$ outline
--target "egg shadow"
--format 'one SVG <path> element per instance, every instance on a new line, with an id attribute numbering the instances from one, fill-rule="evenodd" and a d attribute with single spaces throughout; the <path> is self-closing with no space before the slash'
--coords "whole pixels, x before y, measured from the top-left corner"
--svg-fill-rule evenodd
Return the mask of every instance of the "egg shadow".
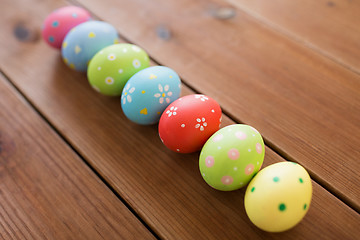
<path id="1" fill-rule="evenodd" d="M 91 98 L 97 100 L 99 104 L 103 104 L 118 109 L 120 104 L 120 97 L 116 96 L 112 97 L 103 95 L 95 91 L 90 85 L 88 81 L 86 72 L 80 72 L 72 69 L 67 66 L 63 61 L 60 54 L 56 59 L 54 59 L 52 79 L 52 88 L 56 90 L 59 94 L 73 103 L 75 107 L 82 107 L 87 99 Z M 82 103 L 77 105 L 77 102 Z M 125 118 L 125 116 L 122 117 Z"/>

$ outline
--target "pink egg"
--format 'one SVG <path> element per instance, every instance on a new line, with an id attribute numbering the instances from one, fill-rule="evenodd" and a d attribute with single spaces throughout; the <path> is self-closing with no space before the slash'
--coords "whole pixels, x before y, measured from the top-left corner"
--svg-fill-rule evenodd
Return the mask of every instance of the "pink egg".
<path id="1" fill-rule="evenodd" d="M 58 9 L 49 14 L 43 23 L 42 34 L 43 39 L 52 47 L 59 49 L 61 49 L 62 42 L 66 35 L 71 29 L 79 24 L 87 21 L 91 19 L 90 13 L 84 9 L 76 6 L 67 6 Z"/>

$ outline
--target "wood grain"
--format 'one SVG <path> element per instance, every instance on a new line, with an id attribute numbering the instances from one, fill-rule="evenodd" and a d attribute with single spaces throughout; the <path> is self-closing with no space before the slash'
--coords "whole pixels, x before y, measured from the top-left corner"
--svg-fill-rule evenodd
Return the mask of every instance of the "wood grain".
<path id="1" fill-rule="evenodd" d="M 336 238 L 351 239 L 359 235 L 358 225 L 360 218 L 358 214 L 314 182 L 314 198 L 308 214 L 298 226 L 288 232 L 277 234 L 269 234 L 258 229 L 249 222 L 243 206 L 244 189 L 233 192 L 224 192 L 216 191 L 206 185 L 199 173 L 198 166 L 198 154 L 176 154 L 166 149 L 158 137 L 156 126 L 139 126 L 128 121 L 121 111 L 119 99 L 102 96 L 91 89 L 84 74 L 77 73 L 66 67 L 61 60 L 58 52 L 52 50 L 41 41 L 33 42 L 30 48 L 27 43 L 12 41 L 3 53 L 8 57 L 0 62 L 0 67 L 39 110 L 89 163 L 128 203 L 162 239 L 314 239 L 320 235 L 326 239 Z M 283 160 L 267 147 L 265 161 L 266 165 Z M 27 9 L 38 13 L 32 18 L 37 25 L 47 12 Z M 21 59 L 9 53 L 11 52 L 21 52 Z M 189 89 L 184 88 L 183 95 L 192 93 Z M 225 117 L 224 125 L 234 123 Z M 1 35 L 11 37 L 5 29 Z"/>
<path id="2" fill-rule="evenodd" d="M 49 54 L 53 57 L 45 57 L 43 64 L 49 64 L 57 74 L 47 75 L 46 71 L 30 68 L 21 75 L 7 66 L 9 73 L 17 84 L 38 106 L 47 117 L 65 136 L 96 170 L 100 173 L 159 236 L 164 239 L 230 239 L 234 238 L 267 239 L 310 239 L 315 238 L 321 233 L 325 238 L 340 237 L 350 239 L 355 238 L 360 232 L 357 226 L 360 220 L 359 215 L 314 182 L 314 199 L 307 216 L 297 227 L 287 232 L 279 234 L 269 234 L 261 231 L 250 223 L 245 213 L 243 206 L 244 189 L 234 192 L 222 192 L 213 190 L 204 182 L 199 173 L 197 160 L 199 154 L 183 155 L 171 152 L 164 147 L 158 137 L 156 126 L 149 127 L 136 125 L 128 121 L 121 112 L 119 104 L 119 99 L 100 96 L 89 87 L 84 76 L 78 75 L 65 67 L 55 54 Z M 265 161 L 266 165 L 283 160 L 267 148 Z M 32 87 L 24 81 L 24 73 L 36 85 Z M 224 126 L 233 122 L 225 118 Z M 188 94 L 192 91 L 185 90 L 183 94 Z"/>
<path id="3" fill-rule="evenodd" d="M 360 33 L 359 29 L 360 23 L 360 1 L 326 0 L 315 1 L 307 0 L 306 1 L 300 0 L 289 1 L 283 0 L 268 1 L 264 0 L 255 0 L 251 1 L 245 0 L 226 0 L 231 4 L 241 10 L 239 14 L 243 11 L 253 16 L 263 23 L 287 35 L 292 38 L 339 63 L 360 74 Z"/>
<path id="4" fill-rule="evenodd" d="M 129 239 L 154 239 L 153 235 L 132 214 L 122 203 L 96 176 L 31 108 L 0 75 L 0 205 L 0 239 L 116 239 L 120 238 Z"/>
<path id="5" fill-rule="evenodd" d="M 359 148 L 353 146 L 359 145 L 360 126 L 360 76 L 278 32 L 271 29 L 245 13 L 238 14 L 235 18 L 224 21 L 214 18 L 209 12 L 215 6 L 223 6 L 225 1 L 198 1 L 182 0 L 169 2 L 164 0 L 150 1 L 135 0 L 131 1 L 119 1 L 105 0 L 101 2 L 90 0 L 78 0 L 101 18 L 114 24 L 126 38 L 143 47 L 161 64 L 166 65 L 176 70 L 191 87 L 216 99 L 225 111 L 231 115 L 233 119 L 255 126 L 263 135 L 272 147 L 288 159 L 299 162 L 305 166 L 319 182 L 355 209 L 360 212 L 360 189 L 357 184 L 360 180 Z M 166 41 L 158 36 L 156 30 L 158 26 L 165 26 L 172 33 L 172 37 Z"/>

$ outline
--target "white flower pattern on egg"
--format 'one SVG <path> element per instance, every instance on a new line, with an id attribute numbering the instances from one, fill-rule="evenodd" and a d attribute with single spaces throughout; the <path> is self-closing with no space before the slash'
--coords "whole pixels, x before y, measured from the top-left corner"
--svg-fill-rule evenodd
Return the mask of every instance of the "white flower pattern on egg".
<path id="1" fill-rule="evenodd" d="M 207 125 L 206 120 L 203 116 L 203 118 L 199 119 L 201 118 L 197 118 L 196 121 L 198 122 L 195 126 L 195 128 L 199 128 L 201 130 L 199 131 L 204 131 L 204 130 Z"/>
<path id="2" fill-rule="evenodd" d="M 167 113 L 169 118 L 170 117 L 173 115 L 175 116 L 177 114 L 176 110 L 179 108 L 173 106 L 168 110 L 166 111 L 166 115 Z"/>
<path id="3" fill-rule="evenodd" d="M 170 103 L 170 98 L 167 98 L 173 95 L 171 94 L 174 94 L 170 91 L 169 90 L 169 85 L 165 85 L 164 87 L 160 84 L 159 83 L 158 88 L 160 92 L 161 93 L 158 93 L 154 94 L 154 97 L 159 98 L 159 103 L 162 104 L 164 103 L 164 98 L 166 102 L 166 103 Z"/>
<path id="4" fill-rule="evenodd" d="M 139 68 L 141 65 L 140 61 L 138 59 L 134 59 L 133 61 L 133 65 L 135 68 Z"/>
<path id="5" fill-rule="evenodd" d="M 110 53 L 112 54 L 109 54 L 107 58 L 108 58 L 108 60 L 112 61 L 116 59 L 116 55 L 114 53 Z"/>
<path id="6" fill-rule="evenodd" d="M 200 99 L 201 101 L 205 101 L 210 99 L 204 95 L 195 95 L 196 100 L 197 99 Z"/>
<path id="7" fill-rule="evenodd" d="M 109 85 L 112 85 L 114 83 L 114 79 L 112 77 L 109 77 L 105 78 L 105 83 Z"/>
<path id="8" fill-rule="evenodd" d="M 126 100 L 129 103 L 133 102 L 132 101 L 132 99 L 131 94 L 135 91 L 135 87 L 131 87 L 130 84 L 127 84 L 126 88 L 125 86 L 121 99 L 122 97 L 123 104 L 126 104 Z"/>
<path id="9" fill-rule="evenodd" d="M 140 52 L 142 50 L 140 48 L 134 45 L 130 47 L 136 52 Z"/>

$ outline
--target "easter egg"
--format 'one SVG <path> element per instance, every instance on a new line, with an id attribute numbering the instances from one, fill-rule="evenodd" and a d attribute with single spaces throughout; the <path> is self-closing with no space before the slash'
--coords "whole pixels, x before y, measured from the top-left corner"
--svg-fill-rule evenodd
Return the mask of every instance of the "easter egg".
<path id="1" fill-rule="evenodd" d="M 60 49 L 65 36 L 71 29 L 79 24 L 87 21 L 91 19 L 90 13 L 84 9 L 76 6 L 67 6 L 58 9 L 54 11 L 46 17 L 42 27 L 42 37 L 50 46 L 55 48 Z"/>
<path id="2" fill-rule="evenodd" d="M 154 66 L 141 70 L 131 77 L 124 87 L 121 98 L 121 103 L 123 111 L 127 118 L 136 123 L 145 125 L 157 123 L 166 107 L 180 96 L 181 84 L 180 78 L 175 71 L 167 67 L 161 66 Z"/>
<path id="3" fill-rule="evenodd" d="M 118 36 L 116 30 L 113 26 L 108 23 L 100 21 L 87 21 L 89 22 L 82 23 L 70 30 L 70 31 L 66 36 L 63 42 L 62 47 L 62 56 L 64 61 L 69 67 L 78 71 L 86 71 L 89 63 L 92 57 L 99 51 L 105 47 L 113 44 L 118 42 Z"/>
<path id="4" fill-rule="evenodd" d="M 126 83 L 134 74 L 143 69 L 149 67 L 149 58 L 146 52 L 138 46 L 130 44 L 123 43 L 121 44 L 114 44 L 103 49 L 96 54 L 90 62 L 87 74 L 90 85 L 97 91 L 105 95 L 112 96 L 120 96 Z"/>
<path id="5" fill-rule="evenodd" d="M 250 126 L 242 124 L 234 124 L 221 129 L 210 137 L 201 150 L 199 161 L 199 166 L 201 174 L 206 183 L 217 190 L 230 191 L 238 189 L 246 185 L 259 170 L 263 162 L 265 151 L 262 137 L 256 129 Z"/>
<path id="6" fill-rule="evenodd" d="M 309 208 L 312 196 L 312 185 L 310 177 L 306 170 L 301 165 L 291 162 L 280 162 L 269 166 L 263 169 L 252 179 L 247 188 L 244 201 L 246 212 L 252 223 L 264 231 L 273 232 L 280 232 L 285 231 L 293 227 L 301 221 L 307 212 Z"/>
<path id="7" fill-rule="evenodd" d="M 190 153 L 198 151 L 212 134 L 218 130 L 221 122 L 222 113 L 219 104 L 213 99 L 207 96 L 195 94 L 196 95 L 189 95 L 178 99 L 169 105 L 164 111 L 160 119 L 158 128 L 160 138 L 166 147 L 176 152 L 183 153 Z"/>

